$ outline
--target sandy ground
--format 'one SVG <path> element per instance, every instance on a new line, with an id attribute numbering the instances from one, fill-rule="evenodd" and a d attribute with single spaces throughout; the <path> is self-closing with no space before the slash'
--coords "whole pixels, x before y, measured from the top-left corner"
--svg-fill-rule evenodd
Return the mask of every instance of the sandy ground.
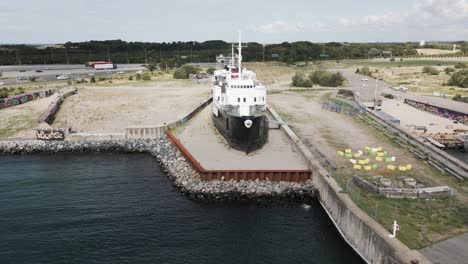
<path id="1" fill-rule="evenodd" d="M 108 133 L 125 132 L 125 127 L 135 125 L 155 125 L 176 119 L 201 103 L 204 99 L 208 98 L 211 91 L 210 86 L 195 85 L 187 81 L 160 81 L 158 82 L 139 83 L 134 85 L 87 87 L 80 88 L 77 94 L 66 99 L 57 115 L 53 125 L 57 127 L 66 127 L 71 126 L 73 131 L 82 132 Z"/>
<path id="2" fill-rule="evenodd" d="M 422 111 L 403 103 L 403 101 L 397 100 L 384 100 L 382 107 L 382 111 L 400 120 L 400 126 L 405 129 L 411 132 L 414 132 L 414 125 L 419 126 L 424 126 L 428 129 L 427 133 L 452 133 L 454 129 L 468 129 L 468 126 L 461 124 L 454 124 L 453 121 L 446 118 L 441 117 Z"/>
<path id="3" fill-rule="evenodd" d="M 455 53 L 461 51 L 459 50 L 449 50 L 437 49 L 423 48 L 421 49 L 416 49 L 418 54 L 423 55 L 437 55 L 450 54 Z"/>
<path id="4" fill-rule="evenodd" d="M 38 128 L 38 118 L 45 113 L 47 109 L 50 104 L 57 96 L 57 94 L 54 94 L 48 97 L 39 99 L 20 105 L 3 109 L 0 110 L 0 137 L 17 138 L 35 138 L 35 129 Z"/>
<path id="5" fill-rule="evenodd" d="M 224 139 L 217 131 L 212 122 L 212 109 L 210 104 L 185 126 L 174 132 L 182 143 L 190 152 L 202 165 L 206 169 L 262 169 L 266 170 L 283 169 L 307 169 L 307 167 L 298 153 L 294 152 L 285 135 L 280 130 L 270 129 L 269 134 L 269 140 L 263 148 L 247 155 L 243 152 L 230 148 Z"/>

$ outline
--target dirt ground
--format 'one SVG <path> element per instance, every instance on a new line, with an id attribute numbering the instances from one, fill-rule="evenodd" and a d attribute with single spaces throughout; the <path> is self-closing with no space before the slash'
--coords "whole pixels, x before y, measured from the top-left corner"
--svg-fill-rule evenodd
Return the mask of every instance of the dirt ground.
<path id="1" fill-rule="evenodd" d="M 277 129 L 270 129 L 268 142 L 260 149 L 247 155 L 243 152 L 230 148 L 225 140 L 213 125 L 211 104 L 204 109 L 187 124 L 183 127 L 178 129 L 174 132 L 181 142 L 202 165 L 206 169 L 244 169 L 251 170 L 255 169 L 270 170 L 278 169 L 295 170 L 307 169 L 307 166 L 299 154 L 293 151 L 291 146 L 283 132 Z"/>
<path id="2" fill-rule="evenodd" d="M 188 81 L 168 81 L 148 82 L 131 85 L 112 85 L 86 86 L 79 88 L 78 94 L 66 99 L 60 109 L 53 124 L 56 127 L 71 127 L 73 131 L 80 132 L 124 132 L 126 126 L 137 125 L 154 125 L 173 120 L 184 114 L 198 105 L 211 94 L 211 86 L 195 85 Z"/>
<path id="3" fill-rule="evenodd" d="M 396 157 L 397 161 L 403 163 L 400 165 L 412 164 L 413 168 L 410 175 L 424 183 L 428 186 L 433 186 L 446 185 L 445 180 L 442 180 L 436 172 L 421 160 L 415 158 L 408 152 L 394 144 L 390 143 L 384 136 L 377 133 L 375 129 L 357 121 L 350 116 L 321 109 L 321 100 L 325 91 L 317 91 L 313 92 L 285 92 L 269 95 L 269 102 L 275 109 L 293 125 L 293 129 L 301 139 L 307 139 L 339 167 L 354 173 L 348 160 L 337 155 L 338 150 L 344 151 L 344 149 L 349 148 L 356 152 L 358 149 L 364 151 L 364 146 L 377 147 L 381 147 L 392 155 Z M 378 170 L 373 173 L 379 174 L 384 173 L 392 177 L 387 171 Z M 401 176 L 396 172 L 394 177 Z"/>
<path id="4" fill-rule="evenodd" d="M 418 54 L 423 55 L 439 55 L 450 54 L 455 53 L 461 51 L 459 50 L 451 50 L 435 49 L 423 48 L 421 49 L 416 49 Z"/>
<path id="5" fill-rule="evenodd" d="M 0 110 L 0 138 L 35 138 L 35 129 L 38 128 L 38 120 L 46 111 L 51 102 L 57 97 L 57 93 L 48 97 L 39 99 L 20 105 L 3 109 Z"/>

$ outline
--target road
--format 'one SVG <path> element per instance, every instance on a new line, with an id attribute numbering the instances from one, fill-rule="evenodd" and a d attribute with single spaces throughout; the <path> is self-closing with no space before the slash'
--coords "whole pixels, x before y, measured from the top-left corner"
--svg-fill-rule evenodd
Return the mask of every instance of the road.
<path id="1" fill-rule="evenodd" d="M 436 97 L 421 95 L 414 94 L 402 92 L 391 89 L 391 85 L 383 81 L 371 78 L 355 73 L 354 70 L 334 70 L 336 71 L 340 71 L 343 75 L 348 81 L 353 91 L 358 93 L 360 100 L 364 102 L 369 101 L 373 101 L 375 94 L 380 95 L 381 93 L 385 93 L 392 94 L 397 97 L 405 99 L 409 99 L 429 104 L 459 112 L 463 113 L 468 114 L 468 107 L 466 103 L 459 102 L 449 99 L 440 97 Z M 364 77 L 368 79 L 368 81 L 363 81 Z"/>
<path id="2" fill-rule="evenodd" d="M 70 79 L 74 79 L 89 78 L 89 73 L 94 73 L 94 76 L 99 77 L 114 74 L 120 71 L 128 72 L 132 72 L 146 69 L 140 64 L 118 64 L 118 69 L 104 70 L 95 70 L 95 69 L 86 67 L 82 64 L 66 65 L 54 64 L 52 65 L 22 65 L 0 66 L 0 71 L 2 75 L 1 81 L 5 83 L 5 85 L 13 85 L 17 84 L 16 79 L 22 77 L 28 78 L 30 76 L 34 76 L 38 77 L 38 81 L 55 81 L 57 75 L 68 75 Z M 19 81 L 19 83 L 30 82 L 26 80 L 24 81 Z M 35 72 L 40 71 L 42 72 Z"/>

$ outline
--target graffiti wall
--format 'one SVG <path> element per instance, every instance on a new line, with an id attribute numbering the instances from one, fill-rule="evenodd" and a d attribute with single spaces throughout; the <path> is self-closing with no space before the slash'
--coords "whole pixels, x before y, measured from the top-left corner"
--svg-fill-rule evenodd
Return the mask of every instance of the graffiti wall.
<path id="1" fill-rule="evenodd" d="M 62 130 L 44 129 L 40 129 L 36 131 L 36 136 L 38 140 L 64 140 L 65 138 L 65 132 Z"/>
<path id="2" fill-rule="evenodd" d="M 40 98 L 47 97 L 53 94 L 54 90 L 47 90 L 43 91 L 40 91 L 32 93 L 18 95 L 2 99 L 0 99 L 0 109 L 14 106 L 26 103 L 27 102 Z"/>
<path id="3" fill-rule="evenodd" d="M 404 103 L 405 103 L 420 110 L 424 111 L 446 118 L 457 121 L 464 124 L 468 124 L 468 115 L 463 113 L 458 112 L 443 108 L 439 107 L 429 104 L 411 100 L 409 99 L 405 99 Z"/>

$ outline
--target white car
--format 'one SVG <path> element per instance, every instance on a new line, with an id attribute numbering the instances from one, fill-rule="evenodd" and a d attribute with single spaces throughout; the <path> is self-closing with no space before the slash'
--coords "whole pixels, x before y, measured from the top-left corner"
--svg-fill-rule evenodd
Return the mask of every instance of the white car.
<path id="1" fill-rule="evenodd" d="M 125 74 L 125 72 L 123 71 L 119 71 L 116 73 L 121 74 Z"/>
<path id="2" fill-rule="evenodd" d="M 2 81 L 0 81 L 0 85 L 3 85 L 6 84 Z"/>
<path id="3" fill-rule="evenodd" d="M 70 78 L 66 75 L 59 75 L 55 78 L 58 80 L 66 80 Z"/>
<path id="4" fill-rule="evenodd" d="M 360 80 L 364 81 L 368 81 L 370 79 L 366 78 L 364 78 Z"/>
<path id="5" fill-rule="evenodd" d="M 144 72 L 142 70 L 138 70 L 136 73 L 140 74 Z"/>
<path id="6" fill-rule="evenodd" d="M 96 75 L 92 72 L 88 73 L 88 76 L 92 76 Z"/>

